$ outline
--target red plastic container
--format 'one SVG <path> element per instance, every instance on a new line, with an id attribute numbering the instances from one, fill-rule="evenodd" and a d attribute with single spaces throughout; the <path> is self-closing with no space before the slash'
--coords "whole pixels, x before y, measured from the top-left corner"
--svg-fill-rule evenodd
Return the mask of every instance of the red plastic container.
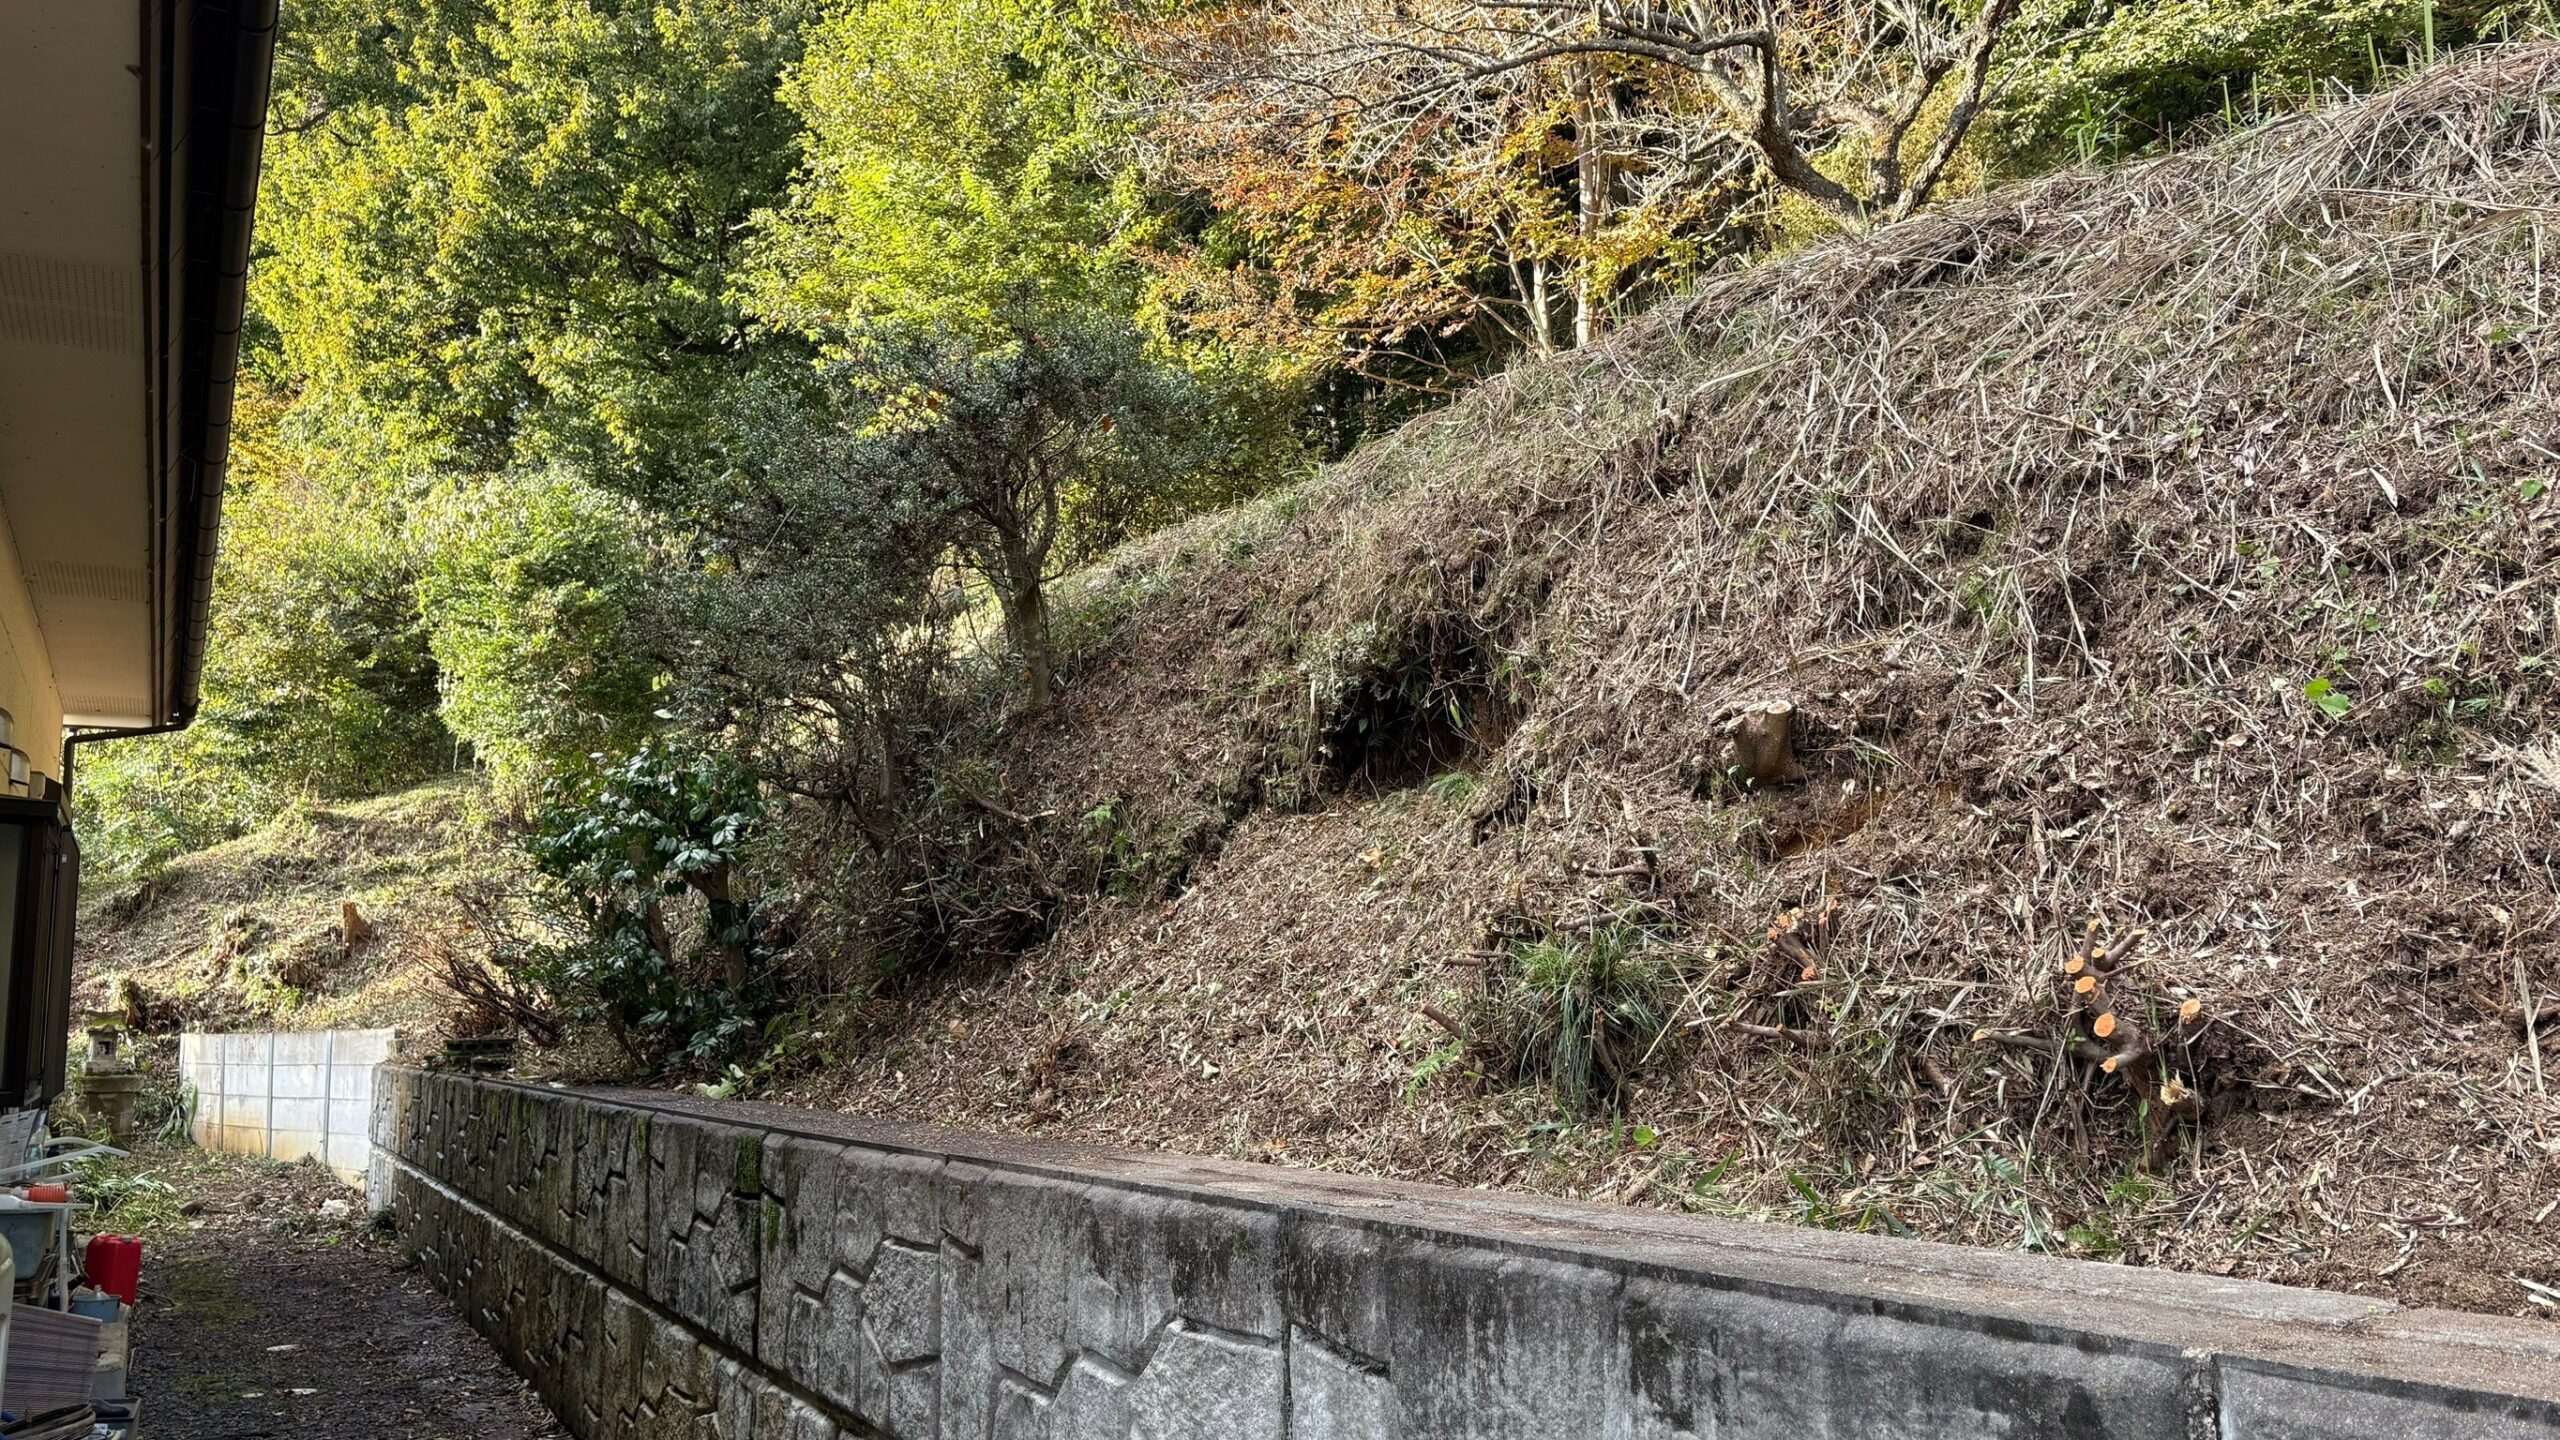
<path id="1" fill-rule="evenodd" d="M 90 1238 L 85 1250 L 83 1266 L 88 1285 L 114 1295 L 128 1305 L 137 1304 L 142 1243 L 136 1238 L 102 1234 Z"/>

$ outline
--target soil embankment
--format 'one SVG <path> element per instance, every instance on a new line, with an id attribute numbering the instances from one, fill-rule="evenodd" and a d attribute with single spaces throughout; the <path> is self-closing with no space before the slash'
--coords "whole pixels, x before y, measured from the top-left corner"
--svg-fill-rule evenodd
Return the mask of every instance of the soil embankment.
<path id="1" fill-rule="evenodd" d="M 879 1114 L 2121 1259 L 2529 1315 L 2560 1305 L 2560 1028 L 2524 1029 L 2560 989 L 2560 893 L 2546 856 L 2560 813 L 2552 663 L 2560 628 L 2560 48 L 2493 51 L 2368 99 L 2127 170 L 2037 181 L 1708 286 L 1599 348 L 1496 381 L 1287 495 L 1159 537 L 1093 575 L 1068 608 L 1089 619 L 1061 702 L 991 743 L 992 833 L 1025 826 L 1064 919 L 1028 954 L 911 980 L 815 1042 L 782 1097 Z M 1793 706 L 1789 756 L 1752 754 L 1772 702 Z"/>

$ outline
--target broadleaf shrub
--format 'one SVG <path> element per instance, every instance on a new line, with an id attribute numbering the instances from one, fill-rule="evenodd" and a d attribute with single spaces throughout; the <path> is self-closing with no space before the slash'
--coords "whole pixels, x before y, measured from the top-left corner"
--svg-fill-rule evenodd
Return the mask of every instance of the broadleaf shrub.
<path id="1" fill-rule="evenodd" d="M 767 810 L 753 774 L 726 756 L 659 738 L 599 767 L 585 785 L 553 785 L 524 843 L 542 883 L 535 896 L 535 938 L 502 946 L 501 960 L 572 1015 L 601 1022 L 634 1059 L 655 1066 L 690 1064 L 715 1068 L 760 1034 L 762 1019 L 776 1004 L 763 929 L 765 906 L 739 875 L 745 849 Z"/>

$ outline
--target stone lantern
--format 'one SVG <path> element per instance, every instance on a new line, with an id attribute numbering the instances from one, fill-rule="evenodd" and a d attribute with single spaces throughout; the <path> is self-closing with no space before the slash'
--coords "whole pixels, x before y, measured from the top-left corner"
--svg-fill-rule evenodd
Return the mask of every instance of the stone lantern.
<path id="1" fill-rule="evenodd" d="M 130 1148 L 135 1138 L 136 1112 L 142 1082 L 126 1046 L 126 1032 L 123 1017 L 113 1012 L 92 1012 L 88 1024 L 89 1049 L 78 1083 L 78 1101 L 83 1112 L 106 1119 L 114 1146 Z"/>

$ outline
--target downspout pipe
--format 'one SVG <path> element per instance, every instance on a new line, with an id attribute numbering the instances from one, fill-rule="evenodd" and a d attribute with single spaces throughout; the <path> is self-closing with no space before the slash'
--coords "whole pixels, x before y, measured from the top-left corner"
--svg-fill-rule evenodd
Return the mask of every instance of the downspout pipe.
<path id="1" fill-rule="evenodd" d="M 174 733 L 188 727 L 187 719 L 147 727 L 84 729 L 65 736 L 62 747 L 60 784 L 62 804 L 67 812 L 72 802 L 77 760 L 77 747 L 83 744 Z"/>

